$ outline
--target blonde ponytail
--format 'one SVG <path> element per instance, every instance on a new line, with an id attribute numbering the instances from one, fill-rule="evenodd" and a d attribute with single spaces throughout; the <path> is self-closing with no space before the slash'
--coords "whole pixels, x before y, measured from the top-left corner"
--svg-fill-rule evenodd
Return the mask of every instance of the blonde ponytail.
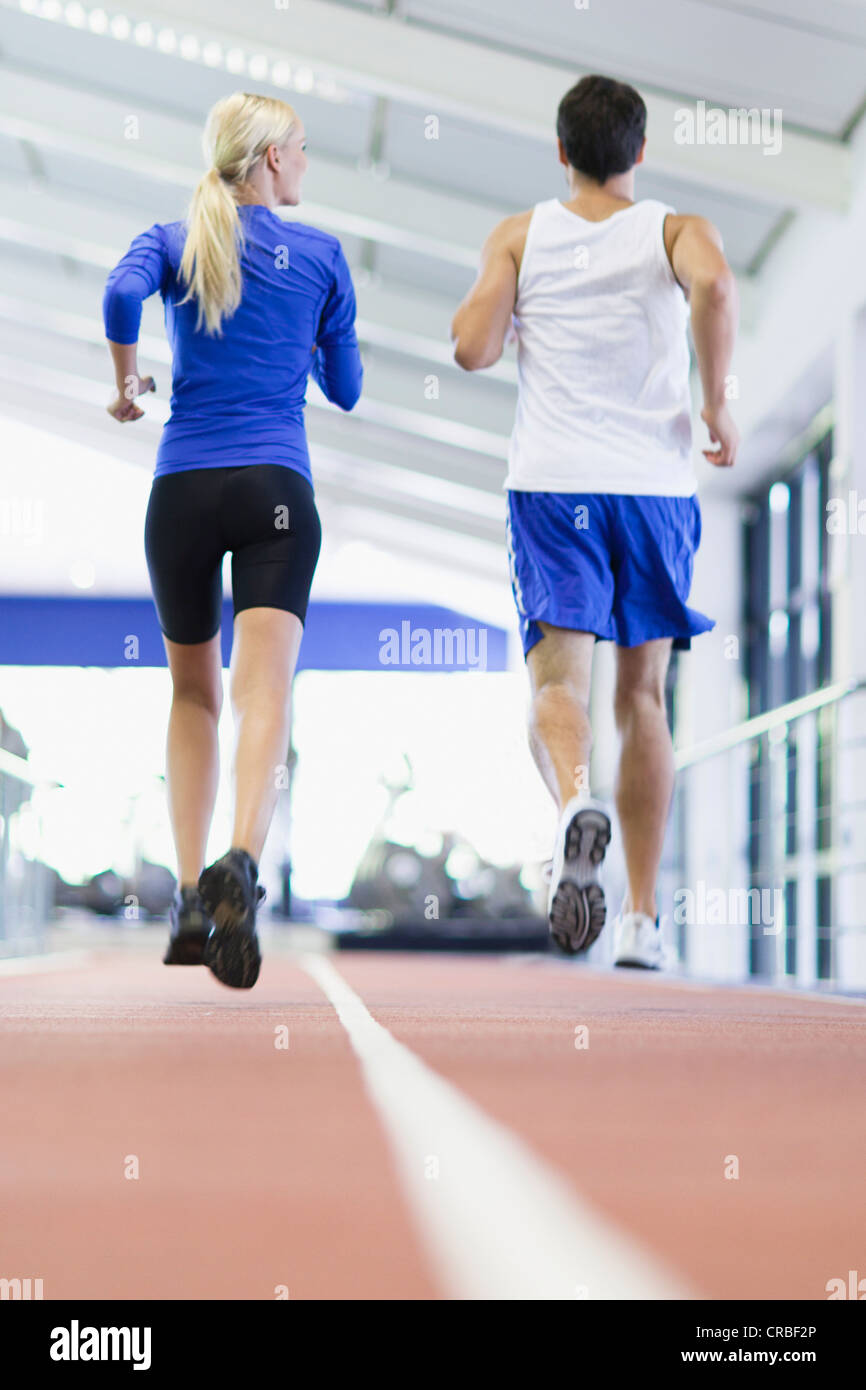
<path id="1" fill-rule="evenodd" d="M 204 323 L 208 334 L 221 334 L 222 317 L 230 317 L 238 307 L 241 295 L 240 250 L 242 230 L 235 200 L 215 166 L 201 179 L 194 192 L 188 217 L 188 231 L 180 267 L 181 277 L 189 287 L 182 304 L 195 297 L 198 309 L 196 327 L 199 331 Z"/>
<path id="2" fill-rule="evenodd" d="M 196 327 L 212 335 L 221 335 L 223 318 L 231 317 L 240 303 L 242 290 L 240 258 L 244 233 L 238 213 L 238 198 L 254 165 L 272 144 L 283 145 L 298 119 L 292 107 L 278 99 L 236 92 L 216 103 L 209 114 L 203 138 L 204 156 L 210 167 L 194 191 L 187 220 L 187 233 L 179 274 L 188 287 L 182 303 L 194 298 L 198 309 Z"/>

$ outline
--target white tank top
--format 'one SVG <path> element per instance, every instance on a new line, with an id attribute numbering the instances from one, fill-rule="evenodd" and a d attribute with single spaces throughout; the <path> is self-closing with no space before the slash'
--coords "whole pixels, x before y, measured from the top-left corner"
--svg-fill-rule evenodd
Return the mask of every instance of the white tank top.
<path id="1" fill-rule="evenodd" d="M 518 338 L 518 402 L 509 451 L 509 470 L 504 486 L 513 490 L 690 496 L 697 490 L 691 459 L 691 408 L 686 298 L 671 269 L 663 239 L 664 219 L 674 209 L 654 200 L 642 200 L 600 222 L 585 221 L 554 198 L 534 206 L 519 274 L 514 320 Z"/>

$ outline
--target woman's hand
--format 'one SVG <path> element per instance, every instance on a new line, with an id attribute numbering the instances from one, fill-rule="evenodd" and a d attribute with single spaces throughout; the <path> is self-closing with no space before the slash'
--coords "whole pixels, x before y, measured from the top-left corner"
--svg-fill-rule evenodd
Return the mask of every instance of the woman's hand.
<path id="1" fill-rule="evenodd" d="M 135 396 L 157 390 L 153 377 L 140 377 L 136 375 L 128 375 L 122 385 L 118 384 L 116 398 L 107 405 L 107 412 L 122 423 L 139 419 L 146 413 L 135 402 Z"/>

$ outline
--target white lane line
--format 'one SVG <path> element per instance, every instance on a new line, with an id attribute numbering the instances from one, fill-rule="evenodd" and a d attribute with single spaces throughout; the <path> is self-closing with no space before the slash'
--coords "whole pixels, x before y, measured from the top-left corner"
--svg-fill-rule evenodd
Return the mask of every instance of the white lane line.
<path id="1" fill-rule="evenodd" d="M 0 975 L 11 976 L 33 974 L 83 966 L 90 961 L 93 952 L 82 950 L 72 950 L 61 952 L 55 952 L 0 958 Z"/>
<path id="2" fill-rule="evenodd" d="M 331 1002 L 361 1063 L 365 1082 L 393 1149 L 408 1204 L 447 1296 L 469 1300 L 684 1299 L 700 1297 L 663 1264 L 588 1206 L 512 1132 L 494 1120 L 433 1071 L 378 1023 L 329 961 L 320 955 L 304 954 L 298 961 Z"/>

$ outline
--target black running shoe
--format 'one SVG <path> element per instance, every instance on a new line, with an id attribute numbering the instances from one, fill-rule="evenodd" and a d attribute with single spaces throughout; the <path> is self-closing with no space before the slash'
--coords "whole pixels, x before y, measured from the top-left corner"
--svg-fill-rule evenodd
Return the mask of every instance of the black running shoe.
<path id="1" fill-rule="evenodd" d="M 206 911 L 197 887 L 189 885 L 177 889 L 170 910 L 170 938 L 163 962 L 168 965 L 202 965 L 204 948 L 213 924 Z"/>
<path id="2" fill-rule="evenodd" d="M 255 921 L 256 908 L 265 896 L 265 889 L 257 883 L 257 864 L 244 849 L 233 848 L 203 871 L 199 879 L 199 891 L 206 909 L 213 921 L 213 928 L 207 940 L 204 952 L 204 962 L 220 982 L 233 988 L 250 989 L 258 978 L 261 960 Z"/>

